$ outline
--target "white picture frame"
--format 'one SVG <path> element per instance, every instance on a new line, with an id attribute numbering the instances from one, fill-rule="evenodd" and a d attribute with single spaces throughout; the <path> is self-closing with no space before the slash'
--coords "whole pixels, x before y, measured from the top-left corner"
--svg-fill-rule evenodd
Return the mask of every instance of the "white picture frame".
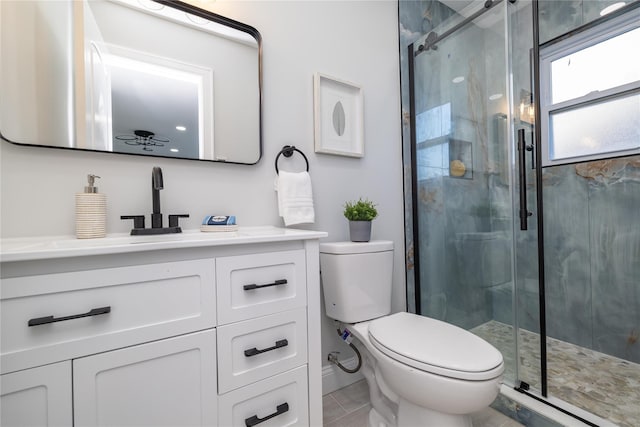
<path id="1" fill-rule="evenodd" d="M 362 88 L 352 83 L 319 73 L 314 73 L 314 130 L 315 152 L 352 157 L 364 157 L 364 134 L 363 93 Z"/>

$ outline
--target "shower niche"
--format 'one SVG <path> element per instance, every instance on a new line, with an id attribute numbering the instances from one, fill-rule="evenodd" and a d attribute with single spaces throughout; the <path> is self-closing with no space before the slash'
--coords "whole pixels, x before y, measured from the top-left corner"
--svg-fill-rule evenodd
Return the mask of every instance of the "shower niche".
<path id="1" fill-rule="evenodd" d="M 473 179 L 473 151 L 471 142 L 455 139 L 449 139 L 449 176 L 453 178 L 468 179 Z"/>

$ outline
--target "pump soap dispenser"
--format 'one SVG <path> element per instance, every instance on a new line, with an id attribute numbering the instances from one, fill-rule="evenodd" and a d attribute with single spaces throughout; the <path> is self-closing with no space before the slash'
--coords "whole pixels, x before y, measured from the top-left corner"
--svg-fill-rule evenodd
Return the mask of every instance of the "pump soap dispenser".
<path id="1" fill-rule="evenodd" d="M 106 195 L 97 192 L 98 188 L 94 186 L 95 178 L 100 178 L 99 176 L 88 174 L 88 185 L 84 187 L 84 192 L 76 194 L 76 236 L 78 239 L 93 238 L 100 238 L 106 236 Z"/>

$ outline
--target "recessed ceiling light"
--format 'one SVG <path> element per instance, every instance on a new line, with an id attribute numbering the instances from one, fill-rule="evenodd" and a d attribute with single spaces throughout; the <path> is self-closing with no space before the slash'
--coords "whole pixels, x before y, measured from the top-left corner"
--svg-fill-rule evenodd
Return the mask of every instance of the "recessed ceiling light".
<path id="1" fill-rule="evenodd" d="M 617 2 L 606 7 L 600 12 L 600 16 L 603 16 L 615 11 L 616 10 L 620 9 L 621 7 L 625 6 L 626 2 Z"/>
<path id="2" fill-rule="evenodd" d="M 186 127 L 184 126 L 176 126 L 176 130 L 181 131 L 186 131 Z"/>
<path id="3" fill-rule="evenodd" d="M 489 96 L 489 100 L 493 101 L 496 100 L 497 100 L 503 97 L 503 94 L 499 93 L 497 93 Z"/>
<path id="4" fill-rule="evenodd" d="M 460 83 L 464 81 L 466 79 L 462 76 L 458 76 L 452 79 L 453 84 L 454 83 Z"/>
<path id="5" fill-rule="evenodd" d="M 175 148 L 171 148 L 170 150 L 171 152 L 175 152 L 175 153 L 179 152 L 179 149 Z"/>

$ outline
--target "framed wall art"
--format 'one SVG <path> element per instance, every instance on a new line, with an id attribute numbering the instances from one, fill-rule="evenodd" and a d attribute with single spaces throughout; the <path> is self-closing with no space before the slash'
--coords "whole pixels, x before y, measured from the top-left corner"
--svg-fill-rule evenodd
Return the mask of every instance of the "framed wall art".
<path id="1" fill-rule="evenodd" d="M 352 83 L 318 73 L 314 74 L 314 119 L 315 141 L 315 152 L 354 157 L 364 157 L 364 134 L 363 95 L 362 88 Z"/>

